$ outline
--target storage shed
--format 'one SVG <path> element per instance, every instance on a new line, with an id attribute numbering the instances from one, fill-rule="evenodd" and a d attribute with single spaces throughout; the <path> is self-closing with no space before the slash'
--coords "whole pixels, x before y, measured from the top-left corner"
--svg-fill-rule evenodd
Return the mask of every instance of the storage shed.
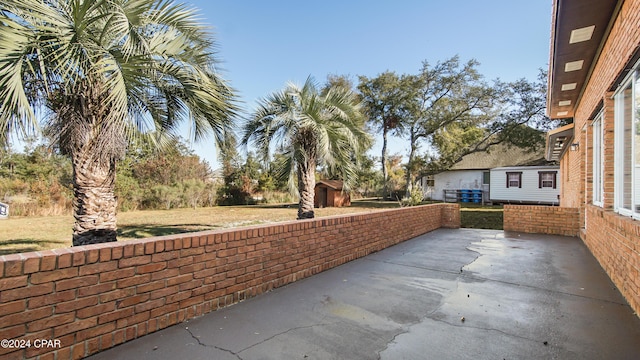
<path id="1" fill-rule="evenodd" d="M 314 206 L 318 208 L 329 207 L 337 207 L 350 206 L 350 195 L 343 191 L 343 182 L 339 180 L 321 180 L 316 183 L 315 188 Z"/>

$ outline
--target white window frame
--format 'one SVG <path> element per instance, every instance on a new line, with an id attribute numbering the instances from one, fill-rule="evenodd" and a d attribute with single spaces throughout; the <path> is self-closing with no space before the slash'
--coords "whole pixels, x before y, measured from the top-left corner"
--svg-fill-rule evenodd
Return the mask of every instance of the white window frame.
<path id="1" fill-rule="evenodd" d="M 636 176 L 640 177 L 640 169 L 636 169 L 636 162 L 635 149 L 640 146 L 640 140 L 636 143 L 634 134 L 639 130 L 636 125 L 637 117 L 637 108 L 640 107 L 640 102 L 635 99 L 640 97 L 640 72 L 637 64 L 621 84 L 614 95 L 615 130 L 614 128 L 615 140 L 614 183 L 614 210 L 622 215 L 640 219 L 640 201 L 636 199 Z M 626 89 L 630 89 L 631 103 L 631 135 L 630 139 L 631 143 L 631 153 L 628 159 L 631 165 L 629 170 L 630 174 L 631 186 L 627 185 L 630 194 L 625 194 L 625 133 L 624 129 L 625 123 L 625 99 L 624 94 Z M 625 208 L 625 199 L 629 202 L 629 208 Z"/>
<path id="2" fill-rule="evenodd" d="M 600 112 L 595 118 L 592 123 L 593 141 L 592 163 L 593 167 L 593 178 L 592 182 L 593 186 L 593 204 L 596 206 L 603 207 L 603 195 L 604 191 L 603 182 L 603 118 L 603 112 Z"/>

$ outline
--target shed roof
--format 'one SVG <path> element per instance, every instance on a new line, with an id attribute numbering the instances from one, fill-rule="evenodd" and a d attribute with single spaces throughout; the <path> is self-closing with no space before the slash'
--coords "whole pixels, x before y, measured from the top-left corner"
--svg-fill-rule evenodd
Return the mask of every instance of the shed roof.
<path id="1" fill-rule="evenodd" d="M 449 170 L 469 170 L 490 169 L 498 167 L 517 166 L 545 165 L 548 163 L 544 158 L 544 148 L 534 152 L 515 146 L 504 144 L 497 144 L 489 147 L 488 151 L 478 152 L 464 156 L 461 161 L 453 165 Z"/>
<path id="2" fill-rule="evenodd" d="M 320 185 L 325 185 L 335 190 L 342 190 L 343 188 L 343 181 L 339 180 L 319 180 L 316 184 L 315 186 L 317 187 Z"/>

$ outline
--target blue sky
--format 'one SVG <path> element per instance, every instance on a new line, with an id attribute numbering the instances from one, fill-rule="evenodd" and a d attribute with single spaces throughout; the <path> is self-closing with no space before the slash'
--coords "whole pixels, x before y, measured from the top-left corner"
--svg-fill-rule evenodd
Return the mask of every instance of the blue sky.
<path id="1" fill-rule="evenodd" d="M 324 82 L 328 74 L 348 75 L 357 83 L 357 75 L 373 77 L 387 70 L 403 73 L 417 73 L 425 60 L 433 64 L 458 54 L 463 62 L 473 58 L 481 63 L 479 70 L 487 80 L 499 78 L 505 81 L 512 81 L 520 78 L 535 79 L 539 69 L 548 67 L 551 12 L 551 1 L 529 0 L 454 0 L 442 1 L 422 0 L 368 1 L 330 0 L 319 2 L 280 0 L 265 1 L 251 0 L 190 0 L 186 2 L 198 9 L 204 23 L 213 27 L 218 46 L 218 57 L 221 61 L 222 76 L 238 91 L 243 108 L 248 112 L 255 108 L 256 100 L 284 87 L 289 80 L 301 84 L 310 75 L 320 82 Z M 212 139 L 193 146 L 197 154 L 209 162 L 214 169 L 219 167 Z M 391 152 L 406 153 L 407 144 L 400 139 L 392 139 Z M 373 149 L 373 155 L 379 156 L 379 145 Z"/>

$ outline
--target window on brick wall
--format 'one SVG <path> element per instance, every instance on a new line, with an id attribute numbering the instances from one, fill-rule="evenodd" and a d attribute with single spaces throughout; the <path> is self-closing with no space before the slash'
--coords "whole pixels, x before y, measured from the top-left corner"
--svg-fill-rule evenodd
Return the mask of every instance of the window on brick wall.
<path id="1" fill-rule="evenodd" d="M 640 218 L 640 74 L 636 65 L 635 69 L 622 84 L 614 96 L 615 100 L 615 138 L 614 189 L 614 207 L 619 214 Z"/>
<path id="2" fill-rule="evenodd" d="M 550 188 L 555 189 L 556 187 L 556 176 L 557 172 L 555 171 L 541 171 L 539 172 L 538 173 L 539 177 L 538 182 L 539 188 Z"/>
<path id="3" fill-rule="evenodd" d="M 594 120 L 592 124 L 593 142 L 593 161 L 592 159 L 593 167 L 593 204 L 599 206 L 603 206 L 603 132 L 602 123 L 603 115 L 601 112 Z"/>
<path id="4" fill-rule="evenodd" d="M 522 172 L 507 172 L 506 174 L 507 178 L 506 187 L 509 188 L 521 188 L 522 186 Z"/>

